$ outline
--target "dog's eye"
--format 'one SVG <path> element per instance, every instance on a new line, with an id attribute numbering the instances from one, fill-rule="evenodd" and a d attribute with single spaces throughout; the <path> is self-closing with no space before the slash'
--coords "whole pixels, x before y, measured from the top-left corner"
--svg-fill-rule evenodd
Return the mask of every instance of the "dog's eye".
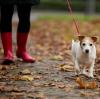
<path id="1" fill-rule="evenodd" d="M 84 46 L 85 46 L 85 43 L 81 44 Z"/>
<path id="2" fill-rule="evenodd" d="M 89 45 L 92 46 L 92 44 Z"/>

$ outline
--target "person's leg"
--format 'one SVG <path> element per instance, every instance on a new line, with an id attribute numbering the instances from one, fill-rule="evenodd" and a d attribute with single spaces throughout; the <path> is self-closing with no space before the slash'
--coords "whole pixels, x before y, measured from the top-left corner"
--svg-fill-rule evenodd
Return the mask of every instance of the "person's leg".
<path id="1" fill-rule="evenodd" d="M 13 8 L 14 10 L 13 5 L 1 5 L 1 21 L 0 25 L 1 31 L 1 38 L 4 51 L 4 63 L 8 64 L 13 62 L 12 46 L 12 32 L 11 34 L 12 30 L 12 24 L 11 20 L 12 22 Z"/>
<path id="2" fill-rule="evenodd" d="M 18 46 L 16 54 L 18 58 L 20 58 L 24 60 L 22 61 L 29 62 L 35 62 L 35 58 L 33 58 L 27 53 L 26 48 L 27 41 L 30 28 L 30 19 L 31 5 L 17 5 L 18 14 L 19 20 L 18 28 L 17 33 L 17 48 Z"/>

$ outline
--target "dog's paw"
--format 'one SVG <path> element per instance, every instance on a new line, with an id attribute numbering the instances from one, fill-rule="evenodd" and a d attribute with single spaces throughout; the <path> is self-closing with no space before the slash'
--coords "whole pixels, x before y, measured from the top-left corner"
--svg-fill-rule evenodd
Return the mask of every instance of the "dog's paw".
<path id="1" fill-rule="evenodd" d="M 85 71 L 83 71 L 82 74 L 88 76 L 88 73 Z"/>
<path id="2" fill-rule="evenodd" d="M 91 78 L 94 78 L 94 75 L 92 74 L 87 75 Z"/>

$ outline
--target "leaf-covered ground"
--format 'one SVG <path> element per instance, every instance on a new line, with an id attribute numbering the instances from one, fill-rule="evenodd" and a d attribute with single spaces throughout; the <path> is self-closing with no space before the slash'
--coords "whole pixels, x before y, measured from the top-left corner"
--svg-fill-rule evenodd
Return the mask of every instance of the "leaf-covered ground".
<path id="1" fill-rule="evenodd" d="M 76 32 L 75 28 L 72 21 L 71 21 L 61 18 L 57 17 L 53 18 L 52 17 L 44 18 L 43 17 L 37 20 L 32 22 L 32 25 L 30 33 L 29 40 L 27 48 L 29 52 L 30 52 L 32 56 L 37 58 L 37 60 L 34 64 L 28 63 L 24 63 L 20 61 L 22 60 L 16 60 L 15 64 L 13 64 L 9 66 L 5 65 L 6 66 L 0 65 L 0 99 L 71 99 L 69 98 L 76 99 L 99 99 L 100 97 L 100 50 L 99 39 L 96 44 L 97 48 L 97 56 L 94 73 L 95 77 L 94 79 L 90 79 L 82 75 L 81 76 L 82 79 L 84 79 L 83 85 L 87 85 L 88 84 L 90 85 L 89 90 L 87 87 L 83 88 L 84 89 L 79 88 L 79 85 L 76 80 L 77 78 L 74 73 L 73 64 L 71 56 L 71 39 L 75 38 L 77 38 L 73 36 L 73 33 Z M 79 30 L 80 28 L 80 33 L 91 36 L 94 35 L 99 37 L 100 27 L 100 19 L 96 18 L 89 20 L 78 20 Z M 3 53 L 2 48 L 0 50 L 0 56 Z M 90 83 L 91 82 L 93 83 L 92 86 Z M 16 26 L 16 23 L 13 25 Z"/>

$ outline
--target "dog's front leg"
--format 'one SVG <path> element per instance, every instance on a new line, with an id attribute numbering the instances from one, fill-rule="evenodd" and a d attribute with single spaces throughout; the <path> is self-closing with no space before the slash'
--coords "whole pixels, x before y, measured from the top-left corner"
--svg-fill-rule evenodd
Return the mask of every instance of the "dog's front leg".
<path id="1" fill-rule="evenodd" d="M 86 75 L 87 77 L 88 75 L 88 73 L 86 71 L 86 67 L 84 66 L 82 70 L 82 74 Z"/>
<path id="2" fill-rule="evenodd" d="M 75 74 L 79 75 L 80 73 L 80 69 L 79 64 L 77 60 L 75 60 Z"/>
<path id="3" fill-rule="evenodd" d="M 89 77 L 95 78 L 94 77 L 93 73 L 94 67 L 94 65 L 95 61 L 93 61 L 90 67 L 89 72 Z"/>

